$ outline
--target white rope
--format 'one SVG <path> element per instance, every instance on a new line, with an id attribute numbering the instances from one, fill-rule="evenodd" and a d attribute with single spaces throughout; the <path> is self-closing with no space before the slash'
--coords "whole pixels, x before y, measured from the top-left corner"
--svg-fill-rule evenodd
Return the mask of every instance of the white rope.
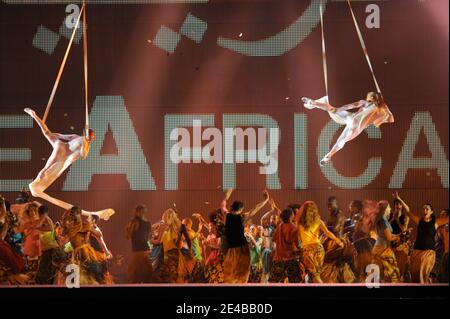
<path id="1" fill-rule="evenodd" d="M 83 6 L 84 10 L 83 15 L 83 46 L 84 68 L 84 73 L 85 95 L 85 136 L 87 137 L 89 133 L 89 118 L 88 97 L 88 63 L 87 42 L 87 27 L 86 8 L 85 1 L 83 1 Z"/>
<path id="2" fill-rule="evenodd" d="M 62 74 L 63 73 L 66 62 L 71 49 L 76 32 L 78 28 L 81 17 L 84 11 L 84 6 L 83 6 L 78 17 L 75 25 L 67 48 L 61 65 L 52 91 L 46 108 L 45 113 L 43 117 L 43 122 L 45 123 L 47 118 L 55 96 Z"/>
<path id="3" fill-rule="evenodd" d="M 325 86 L 326 96 L 328 97 L 329 96 L 328 89 L 328 80 L 327 63 L 326 50 L 324 33 L 323 10 L 323 3 L 321 0 L 320 5 L 320 17 L 321 27 L 322 47 L 322 57 L 323 67 Z"/>
<path id="4" fill-rule="evenodd" d="M 350 0 L 347 0 L 354 23 L 360 42 L 365 56 L 371 72 L 376 88 L 378 93 L 382 94 L 381 90 L 375 75 L 370 58 L 368 52 L 367 48 L 364 41 L 361 31 L 352 8 Z"/>

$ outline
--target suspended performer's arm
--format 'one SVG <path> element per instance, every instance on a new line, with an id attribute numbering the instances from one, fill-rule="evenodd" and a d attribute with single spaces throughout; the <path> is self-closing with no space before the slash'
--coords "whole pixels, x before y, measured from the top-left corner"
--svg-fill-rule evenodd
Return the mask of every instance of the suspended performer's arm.
<path id="1" fill-rule="evenodd" d="M 378 113 L 380 114 L 374 121 L 373 125 L 377 127 L 378 129 L 382 124 L 387 123 L 394 123 L 395 121 L 394 117 L 390 110 L 389 109 L 386 104 L 382 103 L 378 108 Z"/>
<path id="2" fill-rule="evenodd" d="M 367 102 L 365 100 L 361 100 L 350 104 L 345 105 L 337 109 L 338 111 L 345 110 L 358 109 L 364 106 Z"/>
<path id="3" fill-rule="evenodd" d="M 86 139 L 82 138 L 82 145 L 80 149 L 80 155 L 82 160 L 85 160 L 87 158 L 90 148 L 90 143 L 84 140 Z"/>
<path id="4" fill-rule="evenodd" d="M 79 137 L 81 136 L 74 134 L 70 134 L 68 135 L 64 134 L 54 133 L 59 139 L 67 141 L 70 141 Z"/>
<path id="5" fill-rule="evenodd" d="M 390 123 L 394 123 L 395 121 L 395 119 L 392 113 L 389 109 L 386 104 L 383 104 L 384 109 L 385 108 L 387 115 L 387 121 L 385 122 Z"/>

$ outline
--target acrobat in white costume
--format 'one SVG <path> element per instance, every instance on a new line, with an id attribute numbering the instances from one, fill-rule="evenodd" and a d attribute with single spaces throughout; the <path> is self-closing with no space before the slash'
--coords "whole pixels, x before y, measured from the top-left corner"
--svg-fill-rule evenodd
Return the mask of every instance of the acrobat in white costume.
<path id="1" fill-rule="evenodd" d="M 331 118 L 337 123 L 346 126 L 337 141 L 328 154 L 326 154 L 320 162 L 321 167 L 331 160 L 332 156 L 342 149 L 347 142 L 352 140 L 362 133 L 365 129 L 371 125 L 379 127 L 384 123 L 394 123 L 394 117 L 380 95 L 379 93 L 369 92 L 365 101 L 363 100 L 337 108 L 334 107 L 329 104 L 327 96 L 317 100 L 313 100 L 308 98 L 302 98 L 305 108 L 309 109 L 318 108 L 328 112 Z M 358 109 L 358 111 L 354 113 L 347 110 Z"/>
<path id="2" fill-rule="evenodd" d="M 37 123 L 40 127 L 44 135 L 53 147 L 53 151 L 44 168 L 39 173 L 35 180 L 29 184 L 29 188 L 32 195 L 43 199 L 66 210 L 75 206 L 52 197 L 44 192 L 71 164 L 80 158 L 84 159 L 87 157 L 90 147 L 90 143 L 94 137 L 93 131 L 89 131 L 90 135 L 86 137 L 75 135 L 64 135 L 51 132 L 43 121 L 37 115 L 33 110 L 26 108 L 24 111 L 30 115 Z M 101 219 L 108 220 L 114 214 L 114 210 L 110 209 L 106 209 L 101 211 L 95 212 L 82 211 L 83 215 L 98 215 Z"/>

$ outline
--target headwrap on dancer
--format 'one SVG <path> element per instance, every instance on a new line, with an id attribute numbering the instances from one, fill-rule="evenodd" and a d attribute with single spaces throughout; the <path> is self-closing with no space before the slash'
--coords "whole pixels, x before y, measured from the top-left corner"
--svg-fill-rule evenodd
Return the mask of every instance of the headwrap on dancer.
<path id="1" fill-rule="evenodd" d="M 53 150 L 44 168 L 39 173 L 35 180 L 28 185 L 32 195 L 43 199 L 66 210 L 70 209 L 75 206 L 52 197 L 45 193 L 44 191 L 53 184 L 56 179 L 74 162 L 79 159 L 86 159 L 90 148 L 90 144 L 94 139 L 95 135 L 93 130 L 89 129 L 87 136 L 67 135 L 51 132 L 44 122 L 33 110 L 26 108 L 24 111 L 30 115 L 37 123 L 45 136 L 52 146 Z M 114 214 L 114 210 L 110 209 L 94 212 L 82 211 L 83 215 L 97 215 L 102 219 L 107 220 Z"/>
<path id="2" fill-rule="evenodd" d="M 327 96 L 317 100 L 313 100 L 307 97 L 302 98 L 305 108 L 310 109 L 317 108 L 328 112 L 331 118 L 337 123 L 346 126 L 337 141 L 328 154 L 325 155 L 320 162 L 321 167 L 329 162 L 336 153 L 343 148 L 346 143 L 352 140 L 362 133 L 367 128 L 371 125 L 379 127 L 384 123 L 394 123 L 394 117 L 380 94 L 373 92 L 369 92 L 365 100 L 363 100 L 337 108 L 329 104 Z M 354 113 L 348 111 L 352 109 L 359 109 Z"/>

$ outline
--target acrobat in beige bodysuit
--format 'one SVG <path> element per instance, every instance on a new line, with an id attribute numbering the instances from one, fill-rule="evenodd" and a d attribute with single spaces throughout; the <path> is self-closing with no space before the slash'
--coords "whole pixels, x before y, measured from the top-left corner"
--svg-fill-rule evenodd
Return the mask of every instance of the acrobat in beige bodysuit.
<path id="1" fill-rule="evenodd" d="M 45 166 L 39 173 L 34 181 L 28 185 L 32 195 L 43 199 L 66 210 L 70 209 L 73 205 L 52 197 L 45 193 L 45 190 L 52 185 L 55 180 L 74 162 L 79 159 L 85 159 L 89 152 L 91 142 L 95 136 L 94 131 L 90 129 L 86 132 L 86 136 L 73 135 L 67 135 L 51 132 L 41 118 L 30 108 L 23 110 L 30 115 L 37 123 L 41 129 L 44 135 L 53 147 L 52 153 L 47 161 Z M 114 210 L 110 209 L 94 212 L 82 211 L 84 215 L 98 215 L 101 219 L 108 220 L 114 214 Z"/>

